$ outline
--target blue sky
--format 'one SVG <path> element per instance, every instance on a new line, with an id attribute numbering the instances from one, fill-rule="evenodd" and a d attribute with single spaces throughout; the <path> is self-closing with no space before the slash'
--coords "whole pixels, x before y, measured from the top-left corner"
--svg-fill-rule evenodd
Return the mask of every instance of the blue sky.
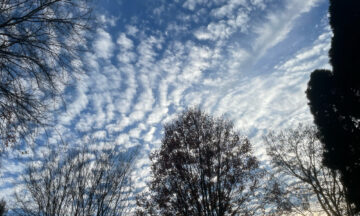
<path id="1" fill-rule="evenodd" d="M 75 82 L 63 89 L 67 108 L 58 107 L 54 115 L 55 128 L 49 131 L 49 144 L 59 143 L 60 137 L 71 145 L 89 142 L 95 148 L 107 148 L 112 145 L 116 145 L 121 149 L 127 149 L 137 145 L 141 146 L 140 156 L 135 166 L 134 179 L 137 187 L 142 189 L 148 176 L 149 152 L 161 146 L 162 126 L 187 107 L 197 105 L 209 113 L 216 116 L 223 115 L 235 123 L 236 128 L 251 139 L 257 154 L 261 157 L 265 150 L 260 137 L 270 130 L 276 130 L 312 121 L 305 94 L 306 86 L 311 72 L 317 68 L 329 68 L 327 53 L 330 47 L 331 33 L 328 23 L 327 12 L 328 0 L 130 0 L 104 0 L 98 2 L 94 10 L 99 24 L 95 30 L 94 40 L 88 42 L 89 52 L 83 55 L 80 61 L 74 61 L 74 65 L 83 71 Z M 10 194 L 14 189 L 10 184 L 17 181 L 25 163 L 19 161 L 19 152 L 10 152 L 4 157 L 2 175 L 0 182 L 0 194 Z M 40 158 L 45 148 L 38 146 L 23 157 L 28 158 Z M 97 140 L 95 144 L 88 140 Z"/>

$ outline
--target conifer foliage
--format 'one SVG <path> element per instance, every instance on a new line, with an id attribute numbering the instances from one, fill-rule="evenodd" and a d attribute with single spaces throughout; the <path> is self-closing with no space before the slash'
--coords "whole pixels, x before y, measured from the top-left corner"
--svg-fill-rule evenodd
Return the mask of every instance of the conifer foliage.
<path id="1" fill-rule="evenodd" d="M 331 64 L 334 70 L 316 70 L 311 74 L 311 78 L 308 84 L 307 94 L 310 108 L 319 131 L 319 136 L 324 146 L 324 164 L 334 170 L 340 171 L 342 180 L 346 188 L 348 200 L 355 204 L 358 212 L 360 209 L 360 123 L 360 75 L 358 67 L 360 56 L 360 1 L 352 0 L 330 0 L 330 24 L 334 34 L 329 55 Z"/>

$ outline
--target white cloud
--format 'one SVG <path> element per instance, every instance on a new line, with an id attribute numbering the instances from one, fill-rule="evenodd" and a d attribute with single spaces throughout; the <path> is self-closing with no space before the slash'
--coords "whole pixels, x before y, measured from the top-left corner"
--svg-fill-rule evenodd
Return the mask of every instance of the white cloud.
<path id="1" fill-rule="evenodd" d="M 123 49 L 127 50 L 132 49 L 134 45 L 133 46 L 133 41 L 127 37 L 123 32 L 122 35 L 121 33 L 117 40 L 117 44 L 121 46 Z"/>
<path id="2" fill-rule="evenodd" d="M 250 0 L 252 4 L 256 6 L 257 7 L 258 7 L 263 10 L 266 8 L 265 0 Z"/>
<path id="3" fill-rule="evenodd" d="M 230 11 L 223 12 L 229 15 L 230 17 L 216 21 L 211 22 L 205 27 L 201 27 L 194 32 L 194 35 L 197 39 L 202 40 L 213 40 L 215 41 L 221 39 L 226 39 L 236 32 L 240 31 L 241 32 L 246 32 L 248 29 L 248 23 L 250 19 L 249 16 L 248 12 L 245 10 L 241 10 L 241 9 L 236 12 L 238 13 L 233 13 Z M 223 17 L 223 15 L 219 16 L 217 13 L 213 15 L 219 17 Z"/>
<path id="4" fill-rule="evenodd" d="M 158 106 L 156 107 L 155 107 L 149 115 L 147 120 L 147 124 L 151 125 L 156 124 L 157 124 L 165 117 L 168 112 L 168 108 L 166 107 L 162 107 Z"/>
<path id="5" fill-rule="evenodd" d="M 188 9 L 190 10 L 194 10 L 198 4 L 199 5 L 204 4 L 208 2 L 208 0 L 186 0 L 183 5 L 183 7 Z"/>
<path id="6" fill-rule="evenodd" d="M 151 127 L 149 131 L 148 129 L 148 131 L 144 136 L 143 138 L 145 142 L 151 142 L 153 140 L 155 131 L 156 131 L 156 128 L 155 127 Z"/>
<path id="7" fill-rule="evenodd" d="M 186 82 L 193 81 L 191 82 L 198 81 L 200 77 L 201 79 L 202 73 L 203 71 L 207 69 L 210 65 L 210 60 L 212 56 L 212 50 L 211 50 L 207 47 L 199 47 L 195 45 L 191 44 L 188 45 L 192 48 L 190 48 L 188 56 L 188 61 L 184 64 L 186 65 L 183 70 L 181 75 L 178 77 L 180 81 L 184 81 Z"/>
<path id="8" fill-rule="evenodd" d="M 97 21 L 102 24 L 105 25 L 115 26 L 116 24 L 116 20 L 117 22 L 118 18 L 114 16 L 107 16 L 104 14 L 100 14 L 102 15 L 97 16 Z"/>
<path id="9" fill-rule="evenodd" d="M 327 53 L 330 48 L 330 45 L 332 34 L 330 30 L 326 30 L 323 34 L 321 34 L 311 47 L 307 47 L 299 51 L 293 58 L 289 59 L 283 63 L 281 63 L 275 66 L 276 69 L 283 70 L 291 72 L 292 71 L 304 71 L 314 67 L 315 66 L 320 64 L 320 62 L 327 62 L 328 58 L 327 57 Z"/>
<path id="10" fill-rule="evenodd" d="M 225 5 L 222 5 L 221 7 L 213 9 L 211 12 L 212 15 L 218 18 L 228 17 L 233 15 L 233 11 L 240 6 L 248 7 L 248 5 L 247 0 L 228 0 Z"/>
<path id="11" fill-rule="evenodd" d="M 117 55 L 117 57 L 118 61 L 126 64 L 133 63 L 136 59 L 136 54 L 133 52 L 123 52 Z"/>
<path id="12" fill-rule="evenodd" d="M 148 40 L 143 40 L 137 48 L 138 53 L 139 55 L 137 63 L 137 66 L 142 69 L 143 72 L 146 72 L 148 69 L 150 72 L 151 68 L 151 67 L 154 62 L 154 60 L 157 55 L 157 53 L 154 48 L 161 43 L 158 39 L 152 36 L 147 39 Z"/>
<path id="13" fill-rule="evenodd" d="M 135 78 L 135 74 L 136 72 L 133 66 L 129 65 L 126 65 L 121 68 L 122 73 L 126 76 L 125 86 L 122 89 L 121 95 L 119 99 L 118 100 L 113 102 L 115 106 L 120 113 L 128 113 L 131 107 L 133 98 L 134 98 L 137 91 L 138 85 L 138 84 Z"/>
<path id="14" fill-rule="evenodd" d="M 97 131 L 92 134 L 92 138 L 96 140 L 97 139 L 102 139 L 106 138 L 107 134 L 108 133 L 104 130 L 100 130 L 98 131 Z"/>
<path id="15" fill-rule="evenodd" d="M 263 24 L 255 26 L 254 30 L 258 35 L 258 37 L 254 43 L 253 46 L 254 51 L 256 52 L 259 58 L 265 54 L 268 49 L 273 47 L 285 39 L 290 31 L 291 31 L 294 25 L 295 20 L 301 15 L 305 13 L 311 11 L 309 10 L 318 4 L 321 0 L 295 0 L 291 1 L 286 1 L 285 9 L 280 10 L 268 13 L 266 17 L 268 21 Z"/>
<path id="16" fill-rule="evenodd" d="M 161 145 L 162 125 L 174 119 L 179 112 L 190 105 L 199 105 L 204 109 L 214 115 L 225 114 L 229 119 L 234 121 L 237 128 L 256 139 L 269 128 L 282 128 L 298 122 L 311 120 L 304 92 L 309 74 L 314 68 L 327 66 L 327 53 L 331 36 L 328 31 L 321 35 L 313 44 L 298 51 L 289 46 L 289 56 L 281 61 L 270 65 L 264 73 L 254 75 L 254 63 L 270 49 L 287 38 L 297 19 L 316 5 L 317 0 L 304 0 L 282 1 L 286 4 L 283 10 L 261 11 L 266 17 L 265 21 L 261 16 L 254 19 L 252 12 L 254 7 L 264 10 L 270 1 L 256 0 L 245 1 L 241 0 L 216 1 L 200 0 L 188 0 L 182 5 L 188 9 L 188 17 L 181 19 L 183 25 L 172 28 L 164 26 L 169 32 L 158 29 L 156 25 L 151 25 L 149 20 L 132 19 L 129 25 L 118 27 L 110 36 L 110 31 L 99 29 L 93 42 L 94 54 L 87 53 L 82 64 L 87 70 L 78 83 L 75 90 L 67 93 L 67 113 L 59 116 L 58 135 L 52 134 L 53 142 L 59 141 L 59 134 L 64 135 L 64 139 L 77 143 L 83 141 L 76 135 L 80 132 L 98 139 L 112 138 L 117 145 L 123 149 L 141 145 L 141 158 L 137 163 L 134 175 L 137 187 L 144 186 L 149 173 L 148 153 Z M 96 148 L 109 148 L 109 143 L 102 142 Z M 216 9 L 212 11 L 203 9 L 212 4 Z M 159 11 L 159 15 L 166 15 L 167 9 Z M 196 25 L 192 19 L 195 15 L 198 19 Z M 111 40 L 116 35 L 116 44 Z"/>
<path id="17" fill-rule="evenodd" d="M 76 116 L 80 114 L 87 106 L 89 101 L 88 99 L 87 90 L 88 92 L 88 87 L 86 82 L 88 79 L 84 76 L 81 83 L 79 81 L 76 89 L 73 93 L 75 98 L 74 102 L 67 106 L 67 108 L 66 113 L 60 116 L 60 122 L 63 124 L 70 124 L 72 119 Z"/>
<path id="18" fill-rule="evenodd" d="M 124 144 L 128 142 L 129 142 L 129 136 L 126 134 L 120 134 L 116 139 L 116 143 L 119 145 Z"/>
<path id="19" fill-rule="evenodd" d="M 213 40 L 224 39 L 228 37 L 235 31 L 225 23 L 227 22 L 222 21 L 218 23 L 210 23 L 206 28 L 206 29 L 196 31 L 195 34 L 195 36 L 199 39 L 209 39 Z"/>
<path id="20" fill-rule="evenodd" d="M 129 131 L 129 136 L 132 138 L 140 138 L 140 134 L 142 130 L 139 128 L 134 128 Z"/>
<path id="21" fill-rule="evenodd" d="M 114 49 L 114 44 L 112 41 L 111 35 L 109 33 L 102 29 L 98 29 L 97 31 L 96 40 L 95 40 L 93 45 L 95 53 L 99 58 L 108 59 L 112 57 Z"/>
<path id="22" fill-rule="evenodd" d="M 129 117 L 131 122 L 131 123 L 139 121 L 143 119 L 145 115 L 145 113 L 143 111 L 139 110 L 132 112 Z"/>
<path id="23" fill-rule="evenodd" d="M 128 25 L 126 26 L 127 34 L 128 34 L 135 37 L 136 35 L 139 31 L 139 30 L 136 26 L 132 25 Z"/>

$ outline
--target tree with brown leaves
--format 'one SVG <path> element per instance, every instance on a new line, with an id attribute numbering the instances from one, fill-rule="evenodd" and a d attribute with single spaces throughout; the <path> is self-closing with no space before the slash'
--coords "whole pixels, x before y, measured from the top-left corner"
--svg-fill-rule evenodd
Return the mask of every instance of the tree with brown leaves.
<path id="1" fill-rule="evenodd" d="M 149 186 L 149 192 L 141 195 L 138 200 L 138 207 L 137 215 L 197 215 L 201 216 L 214 215 L 220 216 L 225 215 L 253 215 L 261 209 L 258 190 L 260 186 L 261 179 L 264 173 L 259 167 L 259 162 L 253 154 L 249 140 L 235 131 L 232 123 L 222 118 L 214 118 L 198 109 L 189 109 L 181 114 L 174 121 L 164 126 L 164 136 L 160 150 L 151 155 L 152 165 L 151 169 L 152 177 Z"/>

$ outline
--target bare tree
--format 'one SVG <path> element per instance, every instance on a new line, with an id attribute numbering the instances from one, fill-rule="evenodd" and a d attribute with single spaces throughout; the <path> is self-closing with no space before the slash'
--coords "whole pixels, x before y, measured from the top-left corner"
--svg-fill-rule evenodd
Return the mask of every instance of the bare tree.
<path id="1" fill-rule="evenodd" d="M 119 153 L 114 149 L 98 151 L 90 150 L 85 148 L 80 151 L 74 150 L 66 152 L 51 151 L 48 157 L 43 161 L 31 164 L 24 175 L 25 188 L 22 192 L 15 195 L 18 207 L 12 210 L 18 215 L 38 215 L 61 216 L 65 215 L 82 216 L 89 216 L 94 215 L 101 216 L 105 216 L 109 215 L 114 216 L 126 215 L 128 210 L 129 198 L 132 192 L 131 177 L 131 171 L 132 165 L 136 156 L 136 150 L 128 152 Z"/>
<path id="2" fill-rule="evenodd" d="M 274 171 L 276 173 L 280 183 L 278 186 L 279 194 L 283 199 L 287 199 L 289 207 L 289 213 L 293 212 L 297 214 L 320 213 L 333 216 L 350 216 L 355 215 L 353 206 L 346 200 L 345 194 L 345 189 L 338 172 L 326 167 L 322 164 L 323 147 L 317 136 L 317 131 L 315 127 L 311 126 L 305 126 L 299 125 L 296 129 L 292 129 L 276 133 L 273 132 L 264 137 L 265 142 L 267 146 L 267 152 L 271 159 Z"/>
<path id="3" fill-rule="evenodd" d="M 82 49 L 79 45 L 85 36 L 83 32 L 89 28 L 90 10 L 84 0 L 75 1 L 69 0 L 0 0 L 0 142 L 4 147 L 15 142 L 19 136 L 27 135 L 38 126 L 46 123 L 47 113 L 51 100 L 57 98 L 63 85 L 73 78 L 76 71 L 75 62 L 78 58 L 78 51 Z"/>
<path id="4" fill-rule="evenodd" d="M 250 141 L 235 131 L 232 123 L 221 118 L 214 118 L 197 109 L 189 109 L 181 114 L 172 122 L 164 126 L 164 136 L 160 150 L 151 155 L 152 165 L 151 169 L 152 177 L 149 186 L 149 191 L 139 196 L 137 202 L 139 207 L 137 213 L 139 215 L 197 215 L 201 216 L 210 215 L 253 215 L 262 210 L 260 203 L 259 193 L 260 183 L 264 173 L 259 167 L 259 162 L 253 154 Z"/>

